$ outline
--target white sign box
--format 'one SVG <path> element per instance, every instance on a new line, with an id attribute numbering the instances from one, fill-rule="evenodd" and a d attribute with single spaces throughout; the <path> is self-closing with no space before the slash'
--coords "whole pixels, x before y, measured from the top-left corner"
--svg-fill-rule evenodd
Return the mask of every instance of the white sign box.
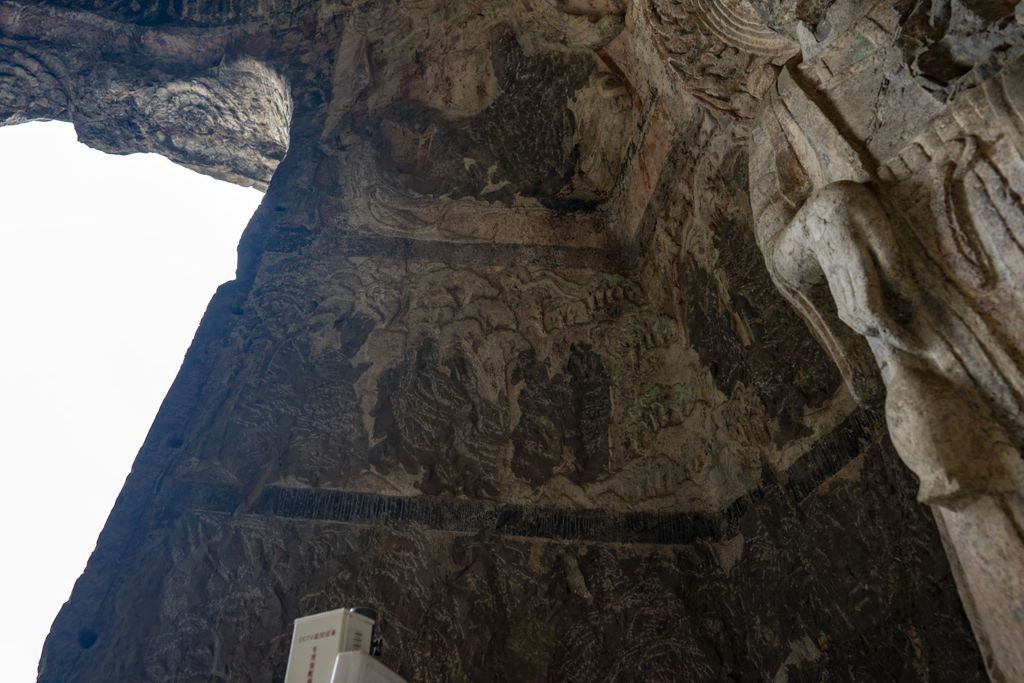
<path id="1" fill-rule="evenodd" d="M 369 654 L 374 622 L 367 617 L 347 609 L 340 609 L 305 617 L 295 620 L 285 683 L 330 683 L 336 657 L 341 652 L 355 651 Z"/>
<path id="2" fill-rule="evenodd" d="M 405 679 L 388 668 L 375 658 L 360 652 L 345 652 L 338 655 L 335 662 L 333 677 L 330 683 L 406 683 Z"/>

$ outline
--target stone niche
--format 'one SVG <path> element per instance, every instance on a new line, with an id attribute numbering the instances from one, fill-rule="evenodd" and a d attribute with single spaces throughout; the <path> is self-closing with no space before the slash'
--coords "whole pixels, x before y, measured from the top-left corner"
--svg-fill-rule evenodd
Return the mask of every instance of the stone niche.
<path id="1" fill-rule="evenodd" d="M 272 681 L 283 677 L 292 619 L 339 605 L 373 605 L 382 615 L 385 662 L 410 680 L 608 681 L 986 680 L 1018 680 L 1017 572 L 999 553 L 1013 548 L 1020 476 L 1021 317 L 1020 29 L 1013 8 L 1002 4 L 644 0 L 144 2 L 0 0 L 0 121 L 70 119 L 85 142 L 110 152 L 156 151 L 202 172 L 268 190 L 240 243 L 238 277 L 218 290 L 75 591 L 57 617 L 41 657 L 39 681 Z"/>

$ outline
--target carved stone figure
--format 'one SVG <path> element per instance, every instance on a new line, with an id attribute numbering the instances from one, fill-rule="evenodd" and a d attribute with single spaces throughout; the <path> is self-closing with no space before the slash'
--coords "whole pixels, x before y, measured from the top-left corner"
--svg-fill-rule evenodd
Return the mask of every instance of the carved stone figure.
<path id="1" fill-rule="evenodd" d="M 992 680 L 1017 680 L 1024 676 L 1024 636 L 1018 619 L 1024 606 L 1024 543 L 1019 532 L 1024 515 L 1024 163 L 1024 65 L 1019 52 L 1021 28 L 1006 6 L 954 4 L 916 7 L 908 16 L 883 3 L 834 5 L 818 23 L 819 37 L 798 24 L 803 62 L 782 71 L 751 130 L 750 193 L 757 238 L 774 282 L 804 318 L 838 365 L 854 395 L 868 405 L 879 396 L 878 376 L 885 383 L 885 413 L 892 442 L 919 479 L 919 499 L 932 505 Z M 969 16 L 975 33 L 965 38 L 961 21 Z"/>
<path id="2" fill-rule="evenodd" d="M 754 211 L 759 242 L 775 282 L 821 337 L 860 398 L 870 398 L 872 374 L 858 335 L 865 339 L 886 385 L 886 411 L 892 438 L 899 452 L 921 480 L 921 501 L 954 505 L 977 494 L 1021 492 L 1024 481 L 1019 441 L 1024 393 L 1019 356 L 1019 336 L 1000 334 L 999 322 L 985 315 L 985 298 L 1016 302 L 1020 286 L 1014 265 L 1023 253 L 1012 233 L 1019 231 L 1020 187 L 1013 185 L 1020 168 L 1014 117 L 986 106 L 988 131 L 976 131 L 986 149 L 1002 147 L 1003 169 L 984 161 L 988 177 L 968 189 L 959 178 L 978 167 L 979 142 L 950 135 L 928 154 L 916 139 L 905 154 L 927 156 L 916 172 L 925 181 L 912 190 L 907 181 L 892 193 L 892 201 L 922 192 L 927 208 L 938 208 L 933 216 L 921 215 L 910 201 L 902 203 L 903 211 L 885 206 L 867 181 L 870 177 L 850 145 L 787 73 L 782 76 L 756 132 L 750 177 L 757 183 Z M 972 300 L 969 291 L 950 285 L 951 269 L 980 264 L 985 269 L 963 285 L 985 282 L 982 301 Z M 984 94 L 968 91 L 951 106 L 955 112 L 985 103 Z M 1016 91 L 1017 66 L 985 89 L 1002 94 L 1008 81 Z M 948 247 L 943 253 L 925 248 L 942 242 Z M 1006 313 L 1011 319 L 1020 306 L 1010 306 Z M 940 140 L 931 129 L 923 138 Z M 936 192 L 934 174 L 943 177 Z M 951 130 L 940 121 L 931 126 Z M 973 222 L 957 219 L 970 213 Z"/>

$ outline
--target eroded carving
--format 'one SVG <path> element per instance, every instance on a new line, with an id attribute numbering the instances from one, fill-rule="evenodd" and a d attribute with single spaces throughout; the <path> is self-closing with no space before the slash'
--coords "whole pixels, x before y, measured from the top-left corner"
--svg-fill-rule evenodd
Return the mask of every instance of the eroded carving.
<path id="1" fill-rule="evenodd" d="M 872 178 L 852 146 L 790 78 L 782 78 L 757 132 L 750 178 L 762 189 L 754 201 L 759 240 L 775 281 L 820 336 L 856 388 L 870 372 L 862 344 L 851 332 L 865 337 L 887 387 L 886 409 L 892 437 L 902 457 L 921 479 L 921 500 L 956 506 L 980 494 L 1020 492 L 1024 483 L 1019 444 L 1024 385 L 1020 366 L 1019 281 L 1021 245 L 1016 237 L 1021 209 L 1019 109 L 1021 82 L 1017 65 L 996 80 L 964 94 L 917 139 L 883 167 L 882 176 L 895 182 L 870 190 L 865 183 Z M 1000 303 L 1009 319 L 994 315 Z M 877 192 L 886 193 L 893 209 Z"/>
<path id="2" fill-rule="evenodd" d="M 633 101 L 621 77 L 600 60 L 594 51 L 621 30 L 621 9 L 614 3 L 559 3 L 547 1 L 520 16 L 515 7 L 484 3 L 442 10 L 430 3 L 383 8 L 354 19 L 341 38 L 329 128 L 331 145 L 343 147 L 343 172 L 359 177 L 371 174 L 402 192 L 438 199 L 475 199 L 503 206 L 549 206 L 560 211 L 589 210 L 609 196 L 619 176 L 626 146 L 637 119 Z M 409 26 L 405 33 L 394 31 L 397 24 Z M 347 184 L 358 189 L 362 181 Z"/>
<path id="3" fill-rule="evenodd" d="M 75 117 L 76 130 L 83 142 L 106 151 L 120 152 L 126 145 L 126 141 L 111 138 L 106 132 L 113 117 L 135 131 L 131 144 L 140 148 L 158 151 L 186 166 L 242 184 L 264 187 L 288 148 L 292 111 L 292 101 L 288 85 L 277 73 L 254 59 L 244 59 L 215 67 L 193 78 L 171 80 L 155 85 L 132 80 L 108 83 L 94 95 L 101 102 L 79 112 Z M 222 140 L 224 144 L 210 145 L 211 138 Z"/>
<path id="4" fill-rule="evenodd" d="M 58 58 L 42 50 L 32 49 L 21 43 L 0 38 L 0 125 L 10 125 L 33 119 L 58 118 L 67 114 L 71 99 L 68 93 L 68 80 L 65 67 Z"/>
<path id="5" fill-rule="evenodd" d="M 795 41 L 768 28 L 747 0 L 650 0 L 645 6 L 644 17 L 657 37 L 657 44 L 664 57 L 681 78 L 680 86 L 709 106 L 743 117 L 752 116 L 759 100 L 771 85 L 778 67 L 798 51 Z"/>
<path id="6" fill-rule="evenodd" d="M 963 428 L 942 416 L 976 406 L 979 367 L 1006 374 L 1018 356 L 988 340 L 1016 340 L 1014 273 L 1019 226 L 1013 81 L 943 108 L 961 90 L 1014 57 L 993 35 L 1016 41 L 1003 8 L 972 2 L 974 16 L 993 16 L 977 71 L 926 87 L 932 53 L 965 45 L 960 13 L 950 19 L 947 41 L 917 22 L 925 9 L 881 3 L 753 0 L 523 0 L 295 2 L 56 0 L 43 4 L 0 0 L 0 33 L 37 63 L 1 72 L 45 86 L 37 94 L 16 84 L 6 104 L 14 115 L 73 118 L 89 143 L 116 151 L 156 150 L 217 176 L 261 184 L 290 149 L 240 247 L 238 279 L 220 290 L 86 573 L 56 625 L 44 655 L 43 681 L 220 677 L 260 680 L 280 679 L 289 621 L 299 613 L 353 601 L 378 605 L 389 621 L 385 657 L 423 680 L 628 678 L 640 666 L 650 679 L 935 678 L 975 681 L 982 677 L 940 550 L 870 407 L 858 412 L 852 393 L 871 405 L 880 395 L 879 358 L 900 433 L 948 447 L 965 434 L 995 440 L 990 424 L 1011 435 L 1012 391 L 983 402 L 992 416 Z M 925 487 L 948 500 L 1001 483 L 942 460 L 951 448 L 914 467 L 944 471 Z M 808 318 L 855 391 L 848 391 L 827 356 L 772 285 L 772 276 Z M 992 331 L 974 347 L 990 366 L 957 357 L 980 317 Z M 100 636 L 86 653 L 75 638 L 83 623 Z M 975 317 L 956 328 L 941 318 L 948 311 Z M 925 394 L 939 396 L 926 413 L 909 410 Z M 1004 230 L 982 233 L 996 216 Z M 969 306 L 943 309 L 957 295 Z"/>

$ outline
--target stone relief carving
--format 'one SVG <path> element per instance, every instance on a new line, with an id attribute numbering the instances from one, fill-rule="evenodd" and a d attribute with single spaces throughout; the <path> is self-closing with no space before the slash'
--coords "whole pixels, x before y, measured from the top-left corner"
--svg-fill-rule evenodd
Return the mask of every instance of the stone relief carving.
<path id="1" fill-rule="evenodd" d="M 680 86 L 708 106 L 745 118 L 754 115 L 758 101 L 771 85 L 779 66 L 799 51 L 795 41 L 767 27 L 747 0 L 649 0 L 643 4 L 642 15 L 656 37 L 656 44 L 663 57 L 680 77 Z"/>
<path id="2" fill-rule="evenodd" d="M 343 76 L 336 84 L 324 142 L 344 155 L 343 171 L 356 177 L 345 185 L 359 192 L 366 183 L 358 179 L 369 173 L 404 194 L 425 196 L 431 202 L 459 199 L 480 200 L 500 205 L 543 205 L 566 211 L 591 208 L 609 195 L 620 174 L 626 145 L 637 117 L 630 94 L 620 77 L 593 52 L 622 30 L 622 9 L 615 3 L 557 3 L 550 0 L 519 16 L 511 6 L 479 2 L 439 9 L 438 3 L 410 3 L 395 9 L 384 5 L 353 19 L 341 36 L 335 74 Z M 396 25 L 406 25 L 409 30 L 396 32 Z"/>
<path id="3" fill-rule="evenodd" d="M 830 12 L 808 0 L 792 16 L 828 24 L 795 28 L 766 0 L 480 0 L 193 2 L 78 1 L 101 16 L 66 19 L 62 41 L 105 46 L 102 57 L 69 49 L 72 76 L 34 77 L 52 101 L 13 100 L 14 114 L 74 105 L 93 144 L 119 150 L 151 146 L 208 172 L 265 181 L 289 143 L 287 119 L 295 108 L 293 147 L 240 248 L 240 279 L 222 289 L 91 566 L 51 637 L 42 680 L 136 678 L 280 678 L 290 619 L 336 601 L 380 604 L 394 625 L 388 654 L 423 680 L 485 679 L 505 670 L 530 678 L 597 680 L 643 668 L 652 678 L 818 679 L 854 669 L 862 680 L 928 675 L 928 665 L 964 682 L 982 675 L 953 600 L 935 608 L 935 586 L 952 596 L 952 584 L 925 512 L 908 499 L 909 477 L 892 463 L 870 411 L 858 412 L 828 359 L 773 289 L 751 230 L 747 187 L 772 276 L 823 339 L 859 398 L 874 401 L 884 377 L 904 444 L 925 437 L 945 448 L 914 467 L 934 474 L 926 493 L 952 503 L 980 488 L 1004 486 L 1005 469 L 962 473 L 951 457 L 965 438 L 1009 440 L 1013 392 L 982 398 L 976 374 L 991 366 L 1008 377 L 1016 352 L 963 363 L 939 332 L 976 330 L 941 318 L 943 310 L 985 317 L 997 341 L 1018 337 L 1003 305 L 1018 295 L 997 260 L 1016 257 L 1018 174 L 1006 116 L 989 137 L 934 119 L 938 143 L 920 131 L 971 78 L 956 76 L 940 88 L 909 87 L 936 70 L 915 67 L 936 39 L 927 31 L 912 50 L 896 40 L 905 12 L 881 5 Z M 0 0 L 0 30 L 27 33 L 24 15 L 52 37 L 57 18 Z M 103 635 L 88 653 L 75 640 L 82 623 Z M 873 105 L 879 73 L 895 82 L 882 109 Z M 958 424 L 966 407 L 990 409 L 991 418 Z M 935 206 L 951 228 L 928 241 Z M 997 214 L 1006 222 L 1002 234 L 973 230 Z M 928 414 L 912 410 L 926 391 L 940 398 Z M 958 123 L 977 102 L 969 98 L 947 110 Z M 107 643 L 153 643 L 124 657 Z M 922 606 L 923 615 L 892 607 L 894 596 Z M 956 297 L 989 308 L 942 308 Z M 780 72 L 802 47 L 805 66 Z M 977 347 L 990 355 L 1003 348 L 986 336 Z M 795 593 L 813 606 L 793 612 Z M 537 619 L 518 619 L 527 604 Z"/>
<path id="4" fill-rule="evenodd" d="M 36 118 L 55 118 L 66 112 L 71 103 L 67 92 L 67 77 L 66 68 L 60 60 L 42 50 L 32 49 L 18 42 L 0 38 L 0 125 L 11 125 Z"/>
<path id="5" fill-rule="evenodd" d="M 246 473 L 229 479 L 306 486 L 315 484 L 359 491 L 387 490 L 390 495 L 466 495 L 495 500 L 617 509 L 715 509 L 750 488 L 775 446 L 763 426 L 753 437 L 747 431 L 763 422 L 760 401 L 745 390 L 724 395 L 700 365 L 699 356 L 683 347 L 676 323 L 652 309 L 635 283 L 617 275 L 517 267 L 460 267 L 363 260 L 316 265 L 321 283 L 314 293 L 280 285 L 258 289 L 252 314 L 267 335 L 265 368 L 248 378 L 224 428 L 235 436 L 215 467 Z M 183 464 L 181 476 L 219 478 L 202 458 Z M 271 421 L 267 416 L 283 404 L 302 407 L 292 416 Z M 272 466 L 253 461 L 251 453 L 283 453 Z M 303 323 L 283 330 L 270 326 L 284 314 Z M 196 434 L 198 450 L 207 437 Z M 308 311 L 308 297 L 319 302 Z"/>
<path id="6" fill-rule="evenodd" d="M 1021 215 L 1022 172 L 1020 136 L 1021 64 L 1017 63 L 984 85 L 961 94 L 919 137 L 880 167 L 877 180 L 867 167 L 876 163 L 857 141 L 847 139 L 786 71 L 779 79 L 753 133 L 750 176 L 757 235 L 774 281 L 823 341 L 859 398 L 872 397 L 872 357 L 886 386 L 886 412 L 892 438 L 902 457 L 921 480 L 919 496 L 925 502 L 957 506 L 980 494 L 1024 491 L 1024 469 L 1020 451 L 1024 386 L 1021 364 Z"/>
<path id="7" fill-rule="evenodd" d="M 16 10 L 0 5 L 0 31 L 20 39 L 0 38 L 0 122 L 8 124 L 37 119 L 64 119 L 74 123 L 79 140 L 95 148 L 114 154 L 147 151 L 160 153 L 188 167 L 236 183 L 264 188 L 288 148 L 293 105 L 289 82 L 265 61 L 249 57 L 227 57 L 226 38 L 199 40 L 194 35 L 169 33 L 156 29 L 126 26 L 96 17 L 83 26 L 66 17 L 54 18 L 44 7 L 26 6 Z M 88 57 L 90 44 L 102 44 L 110 59 L 124 62 L 119 69 L 92 64 Z"/>
<path id="8" fill-rule="evenodd" d="M 154 138 L 152 145 L 177 158 L 191 160 L 184 165 L 201 168 L 222 166 L 238 183 L 263 185 L 262 179 L 269 178 L 288 148 L 292 111 L 292 101 L 288 86 L 282 77 L 256 60 L 244 59 L 215 67 L 211 72 L 192 79 L 172 81 L 156 87 L 132 88 L 112 87 L 113 96 L 133 100 L 146 124 L 140 126 L 148 137 Z M 243 163 L 224 158 L 224 149 L 210 146 L 209 139 L 215 136 L 230 150 L 249 150 Z M 239 168 L 227 170 L 233 165 Z"/>
<path id="9" fill-rule="evenodd" d="M 1001 0 L 990 1 L 968 0 L 934 0 L 915 4 L 901 31 L 899 44 L 912 73 L 919 84 L 940 99 L 945 100 L 965 89 L 979 84 L 1024 54 L 1024 45 L 1020 41 L 1020 10 L 1015 8 L 1018 3 Z"/>

